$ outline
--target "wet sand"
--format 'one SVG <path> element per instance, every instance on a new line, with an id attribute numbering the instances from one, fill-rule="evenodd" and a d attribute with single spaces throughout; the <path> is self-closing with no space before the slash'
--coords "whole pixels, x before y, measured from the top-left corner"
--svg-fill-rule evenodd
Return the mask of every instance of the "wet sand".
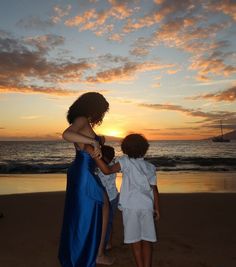
<path id="1" fill-rule="evenodd" d="M 189 171 L 167 172 L 157 171 L 157 179 L 159 191 L 163 193 L 212 193 L 210 192 L 219 193 L 225 192 L 230 193 L 236 193 L 236 172 L 204 172 L 206 171 L 199 172 Z M 62 173 L 49 173 L 47 174 L 0 174 L 0 195 L 42 192 L 46 192 L 65 191 L 66 185 L 66 174 Z M 122 174 L 118 172 L 116 182 L 118 190 L 120 189 L 122 178 Z"/>
<path id="2" fill-rule="evenodd" d="M 161 194 L 161 220 L 159 224 L 159 242 L 154 247 L 154 258 L 153 267 L 236 267 L 236 256 L 235 252 L 236 244 L 236 194 L 200 193 L 202 194 Z M 58 267 L 60 266 L 57 260 L 57 253 L 63 210 L 65 193 L 61 192 L 54 192 L 52 193 L 44 193 L 24 194 L 0 196 L 0 211 L 4 213 L 4 218 L 0 218 L 0 267 Z M 115 267 L 127 266 L 128 267 L 134 266 L 133 258 L 128 246 L 123 244 L 121 215 L 119 211 L 115 220 L 114 230 L 114 246 L 110 254 L 116 257 Z"/>

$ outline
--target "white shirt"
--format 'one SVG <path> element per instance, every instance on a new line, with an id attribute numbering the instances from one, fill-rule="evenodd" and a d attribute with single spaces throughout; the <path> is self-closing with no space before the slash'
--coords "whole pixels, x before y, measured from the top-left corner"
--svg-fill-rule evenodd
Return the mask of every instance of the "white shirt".
<path id="1" fill-rule="evenodd" d="M 156 167 L 152 164 L 146 161 L 142 158 L 136 158 L 138 159 L 130 158 L 126 155 L 119 158 L 118 159 L 121 168 L 121 172 L 123 173 L 122 183 L 120 191 L 120 196 L 119 205 L 121 208 L 138 209 L 148 209 L 153 210 L 153 199 L 154 201 L 153 191 L 151 185 L 157 185 L 156 178 Z"/>
<path id="2" fill-rule="evenodd" d="M 105 175 L 98 167 L 96 171 L 96 172 L 100 179 L 103 185 L 106 189 L 109 199 L 109 201 L 111 201 L 117 197 L 118 193 L 118 191 L 116 185 L 116 174 Z M 112 164 L 114 164 L 113 161 Z"/>

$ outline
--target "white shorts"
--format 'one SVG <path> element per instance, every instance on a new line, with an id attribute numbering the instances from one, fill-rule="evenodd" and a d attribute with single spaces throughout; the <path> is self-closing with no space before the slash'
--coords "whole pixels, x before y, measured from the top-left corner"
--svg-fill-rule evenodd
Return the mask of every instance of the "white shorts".
<path id="1" fill-rule="evenodd" d="M 155 223 L 154 225 L 153 211 L 146 209 L 131 209 L 123 208 L 122 211 L 123 222 L 124 228 L 124 243 L 134 243 L 143 240 L 152 242 L 156 242 L 157 240 L 156 236 Z"/>

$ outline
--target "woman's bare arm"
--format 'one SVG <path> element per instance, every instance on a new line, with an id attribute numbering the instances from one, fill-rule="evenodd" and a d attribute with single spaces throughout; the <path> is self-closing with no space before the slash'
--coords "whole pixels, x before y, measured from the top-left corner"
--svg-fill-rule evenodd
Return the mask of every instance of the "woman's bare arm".
<path id="1" fill-rule="evenodd" d="M 90 137 L 83 135 L 85 134 L 80 133 L 84 128 L 89 127 L 89 124 L 87 118 L 83 117 L 80 117 L 76 119 L 74 123 L 69 126 L 63 133 L 62 136 L 64 140 L 77 144 L 88 144 L 93 145 L 94 149 L 94 152 L 99 159 L 100 157 L 101 159 L 102 155 L 99 142 L 95 140 L 95 138 Z M 80 146 L 81 149 L 83 149 L 83 145 L 82 147 Z"/>
<path id="2" fill-rule="evenodd" d="M 73 124 L 72 124 L 64 131 L 62 135 L 63 139 L 69 142 L 76 143 L 90 144 L 93 145 L 98 142 L 93 138 L 88 137 L 80 133 L 78 133 L 88 125 L 88 123 L 87 118 L 83 117 L 78 117 L 80 118 L 77 118 Z"/>

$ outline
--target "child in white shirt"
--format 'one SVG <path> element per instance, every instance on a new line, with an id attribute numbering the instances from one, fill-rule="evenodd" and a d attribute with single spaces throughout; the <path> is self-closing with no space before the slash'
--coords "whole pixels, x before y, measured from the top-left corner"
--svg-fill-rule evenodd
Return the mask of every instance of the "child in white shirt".
<path id="1" fill-rule="evenodd" d="M 152 242 L 156 242 L 156 235 L 154 219 L 160 219 L 159 204 L 159 195 L 156 180 L 156 167 L 143 159 L 148 149 L 149 145 L 145 137 L 139 134 L 130 134 L 123 139 L 121 146 L 121 148 L 125 156 L 118 158 L 118 162 L 111 166 L 108 166 L 102 159 L 94 158 L 97 164 L 104 174 L 109 174 L 121 171 L 123 174 L 122 184 L 120 192 L 120 198 L 119 205 L 121 206 L 124 226 L 124 242 L 131 245 L 136 264 L 137 267 L 151 267 L 152 263 Z M 93 156 L 93 150 L 89 149 L 89 153 Z"/>

